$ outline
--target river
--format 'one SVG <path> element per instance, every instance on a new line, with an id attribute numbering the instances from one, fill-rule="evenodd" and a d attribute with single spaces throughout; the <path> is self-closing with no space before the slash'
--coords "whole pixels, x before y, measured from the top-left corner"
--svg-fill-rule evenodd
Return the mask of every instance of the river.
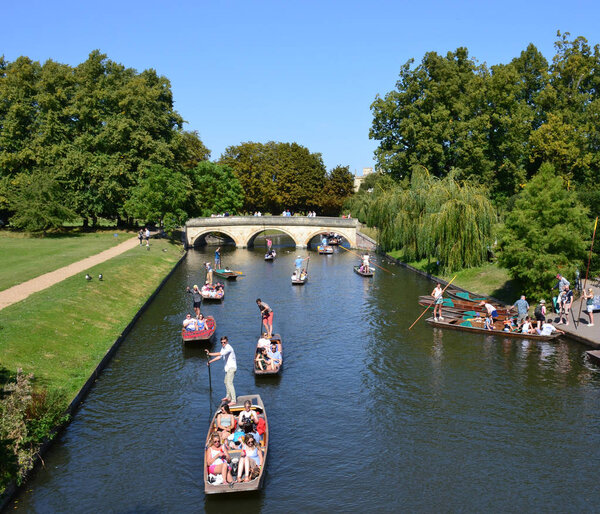
<path id="1" fill-rule="evenodd" d="M 179 512 L 248 512 L 551 511 L 597 511 L 595 496 L 600 448 L 600 371 L 584 362 L 584 347 L 574 342 L 532 342 L 433 329 L 422 320 L 409 332 L 408 328 L 421 312 L 416 298 L 433 290 L 432 282 L 402 268 L 384 264 L 394 275 L 378 270 L 371 280 L 352 273 L 357 257 L 338 248 L 330 257 L 310 252 L 309 281 L 305 286 L 291 286 L 290 276 L 298 249 L 282 247 L 275 262 L 264 262 L 264 248 L 223 251 L 223 264 L 244 271 L 244 278 L 227 283 L 224 303 L 203 306 L 203 312 L 217 318 L 217 337 L 227 335 L 237 355 L 238 369 L 235 379 L 236 394 L 260 393 L 267 410 L 271 436 L 264 489 L 253 495 L 204 496 L 202 478 L 204 444 L 211 412 L 224 394 L 222 363 L 212 364 L 212 399 L 204 350 L 182 346 L 179 325 L 192 304 L 184 286 L 203 282 L 202 262 L 213 258 L 213 249 L 191 251 L 128 336 L 65 432 L 45 457 L 45 468 L 40 468 L 10 509 L 25 512 L 89 512 L 156 513 Z M 260 297 L 275 310 L 274 329 L 284 340 L 285 366 L 280 379 L 254 379 L 251 363 L 261 324 L 255 298 Z"/>

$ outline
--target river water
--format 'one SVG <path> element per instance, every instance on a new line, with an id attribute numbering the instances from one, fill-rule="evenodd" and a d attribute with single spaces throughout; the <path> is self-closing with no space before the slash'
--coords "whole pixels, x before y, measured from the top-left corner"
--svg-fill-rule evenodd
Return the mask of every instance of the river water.
<path id="1" fill-rule="evenodd" d="M 246 274 L 240 281 L 227 283 L 224 303 L 204 306 L 202 311 L 217 318 L 217 338 L 227 334 L 237 355 L 238 369 L 235 379 L 236 394 L 260 393 L 267 410 L 271 436 L 264 490 L 252 495 L 204 496 L 202 478 L 204 442 L 212 410 L 224 393 L 222 362 L 212 365 L 212 399 L 203 349 L 182 347 L 179 325 L 192 304 L 184 286 L 203 282 L 202 262 L 213 258 L 212 248 L 191 252 L 135 326 L 69 426 L 45 458 L 45 468 L 37 472 L 11 509 L 24 512 L 121 512 L 125 513 L 208 512 L 248 512 L 549 511 L 597 511 L 595 499 L 600 451 L 600 371 L 584 361 L 584 347 L 574 342 L 530 342 L 435 329 L 420 321 L 410 332 L 408 328 L 421 311 L 416 298 L 434 288 L 429 280 L 391 264 L 385 264 L 395 275 L 377 271 L 373 279 L 364 279 L 351 271 L 358 258 L 338 248 L 330 257 L 310 252 L 309 281 L 305 286 L 292 286 L 289 279 L 298 250 L 283 247 L 274 263 L 263 261 L 264 248 L 224 251 L 223 263 Z M 255 298 L 260 297 L 275 310 L 274 329 L 284 338 L 285 366 L 280 379 L 254 379 L 251 362 L 261 323 Z"/>

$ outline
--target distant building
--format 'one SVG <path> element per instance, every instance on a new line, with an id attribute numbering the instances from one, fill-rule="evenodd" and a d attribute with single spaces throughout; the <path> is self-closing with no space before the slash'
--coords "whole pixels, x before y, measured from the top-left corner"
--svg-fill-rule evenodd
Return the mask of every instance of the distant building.
<path id="1" fill-rule="evenodd" d="M 362 176 L 356 176 L 355 174 L 354 181 L 354 191 L 357 192 L 366 176 L 373 173 L 373 168 L 369 167 L 365 168 L 363 168 L 362 172 Z"/>

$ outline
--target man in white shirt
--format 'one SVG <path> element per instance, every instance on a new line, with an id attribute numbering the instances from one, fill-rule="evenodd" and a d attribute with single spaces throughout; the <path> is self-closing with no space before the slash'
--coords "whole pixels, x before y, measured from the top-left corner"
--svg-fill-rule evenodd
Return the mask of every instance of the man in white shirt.
<path id="1" fill-rule="evenodd" d="M 551 335 L 556 332 L 560 334 L 564 334 L 566 332 L 557 329 L 551 324 L 547 322 L 544 322 L 540 330 L 538 330 L 538 334 L 543 336 L 547 336 Z"/>
<path id="2" fill-rule="evenodd" d="M 258 348 L 263 348 L 267 350 L 270 348 L 271 342 L 269 338 L 267 336 L 269 335 L 265 332 L 263 332 L 261 338 L 259 338 L 257 345 Z"/>
<path id="3" fill-rule="evenodd" d="M 205 350 L 208 356 L 214 356 L 215 358 L 206 362 L 209 367 L 211 363 L 223 358 L 225 361 L 224 371 L 225 369 L 225 377 L 224 381 L 227 393 L 226 397 L 222 399 L 223 402 L 227 401 L 231 406 L 237 402 L 236 395 L 233 383 L 235 373 L 237 369 L 236 358 L 233 348 L 229 345 L 227 336 L 223 336 L 220 341 L 222 346 L 221 352 L 215 353 L 211 353 L 207 350 Z"/>

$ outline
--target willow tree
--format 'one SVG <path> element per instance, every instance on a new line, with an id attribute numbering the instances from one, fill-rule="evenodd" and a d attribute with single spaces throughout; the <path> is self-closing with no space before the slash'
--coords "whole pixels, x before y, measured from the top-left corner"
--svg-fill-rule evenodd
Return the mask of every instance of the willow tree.
<path id="1" fill-rule="evenodd" d="M 495 211 L 483 188 L 469 183 L 459 183 L 452 174 L 442 179 L 431 176 L 424 167 L 415 167 L 412 173 L 410 184 L 405 189 L 399 186 L 380 192 L 372 203 L 367 222 L 379 228 L 381 246 L 385 250 L 402 249 L 407 260 L 414 260 L 435 257 L 444 269 L 451 270 L 481 265 L 485 260 L 492 237 L 492 232 L 496 219 Z"/>

